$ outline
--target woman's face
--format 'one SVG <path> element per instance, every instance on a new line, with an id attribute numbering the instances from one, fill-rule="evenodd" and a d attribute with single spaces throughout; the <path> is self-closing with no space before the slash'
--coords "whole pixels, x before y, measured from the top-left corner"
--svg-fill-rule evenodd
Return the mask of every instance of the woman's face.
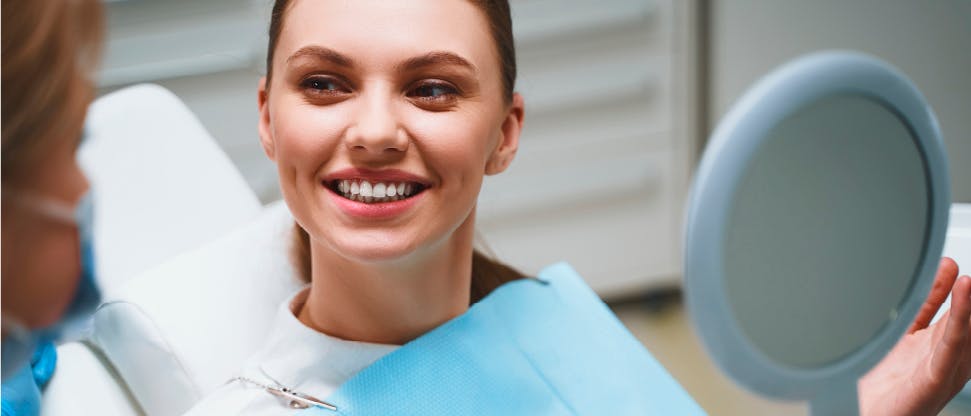
<path id="1" fill-rule="evenodd" d="M 272 80 L 260 88 L 260 136 L 266 153 L 277 162 L 283 193 L 294 216 L 317 243 L 346 258 L 368 262 L 401 260 L 444 244 L 460 226 L 471 230 L 474 209 L 484 174 L 494 174 L 504 170 L 515 154 L 522 118 L 522 100 L 517 94 L 511 103 L 504 99 L 498 56 L 484 15 L 467 0 L 427 0 L 400 2 L 377 0 L 337 1 L 296 1 L 286 12 L 272 63 Z"/>

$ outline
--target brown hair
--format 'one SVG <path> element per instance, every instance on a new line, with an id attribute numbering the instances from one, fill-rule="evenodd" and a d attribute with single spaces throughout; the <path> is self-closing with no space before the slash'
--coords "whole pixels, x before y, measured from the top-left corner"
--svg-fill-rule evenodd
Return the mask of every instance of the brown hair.
<path id="1" fill-rule="evenodd" d="M 509 103 L 512 99 L 516 76 L 516 67 L 515 52 L 510 11 L 508 0 L 470 0 L 485 16 L 490 26 L 490 31 L 496 46 L 497 55 L 500 63 L 504 98 Z M 472 261 L 470 303 L 477 302 L 503 283 L 525 277 L 522 273 L 474 249 Z M 294 226 L 293 260 L 303 281 L 309 281 L 311 274 L 310 246 L 309 234 L 298 224 Z M 292 1 L 286 0 L 276 0 L 272 9 L 269 30 L 269 40 L 266 67 L 267 86 L 272 75 L 272 65 L 276 43 L 281 32 L 286 10 Z"/>
<path id="2" fill-rule="evenodd" d="M 100 0 L 59 0 L 55 1 L 3 1 L 2 6 L 2 109 L 2 173 L 5 182 L 29 173 L 27 167 L 33 166 L 57 140 L 76 140 L 82 128 L 87 107 L 95 93 L 90 77 L 96 66 L 100 53 L 102 34 L 102 8 Z"/>

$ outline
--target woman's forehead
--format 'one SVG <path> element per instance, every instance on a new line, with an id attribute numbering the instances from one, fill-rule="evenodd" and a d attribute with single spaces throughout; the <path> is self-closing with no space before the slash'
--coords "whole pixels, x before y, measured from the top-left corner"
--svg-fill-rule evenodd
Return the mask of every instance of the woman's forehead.
<path id="1" fill-rule="evenodd" d="M 274 65 L 285 64 L 293 55 L 309 48 L 320 47 L 335 51 L 365 66 L 400 66 L 402 62 L 431 53 L 450 53 L 468 61 L 482 72 L 498 72 L 497 55 L 485 16 L 468 0 L 420 0 L 398 1 L 374 0 L 296 0 L 286 12 L 274 56 Z"/>

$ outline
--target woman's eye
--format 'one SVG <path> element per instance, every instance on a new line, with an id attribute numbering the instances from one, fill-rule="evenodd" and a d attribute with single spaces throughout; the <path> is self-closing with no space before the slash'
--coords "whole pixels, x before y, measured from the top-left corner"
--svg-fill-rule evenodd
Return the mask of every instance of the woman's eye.
<path id="1" fill-rule="evenodd" d="M 439 102 L 450 101 L 454 99 L 459 95 L 459 91 L 453 86 L 447 83 L 435 82 L 421 84 L 409 91 L 408 95 L 412 97 L 427 101 Z"/>
<path id="2" fill-rule="evenodd" d="M 331 94 L 348 92 L 348 89 L 341 83 L 333 78 L 325 77 L 313 77 L 304 80 L 301 84 L 303 88 L 312 92 L 317 93 Z"/>

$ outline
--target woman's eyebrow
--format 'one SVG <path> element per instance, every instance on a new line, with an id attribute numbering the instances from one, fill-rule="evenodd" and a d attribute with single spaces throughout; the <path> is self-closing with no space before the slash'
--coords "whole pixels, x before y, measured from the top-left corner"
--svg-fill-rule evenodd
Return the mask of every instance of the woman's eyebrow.
<path id="1" fill-rule="evenodd" d="M 450 52 L 442 51 L 434 51 L 426 54 L 410 58 L 403 62 L 395 66 L 395 69 L 400 72 L 408 71 L 430 66 L 441 65 L 450 65 L 464 67 L 469 70 L 474 74 L 477 74 L 477 68 L 472 63 L 458 55 Z"/>
<path id="2" fill-rule="evenodd" d="M 307 57 L 313 59 L 327 61 L 333 64 L 344 67 L 351 67 L 355 66 L 352 59 L 332 49 L 320 46 L 306 46 L 301 48 L 288 57 L 286 61 L 289 65 L 290 62 L 300 58 Z"/>

